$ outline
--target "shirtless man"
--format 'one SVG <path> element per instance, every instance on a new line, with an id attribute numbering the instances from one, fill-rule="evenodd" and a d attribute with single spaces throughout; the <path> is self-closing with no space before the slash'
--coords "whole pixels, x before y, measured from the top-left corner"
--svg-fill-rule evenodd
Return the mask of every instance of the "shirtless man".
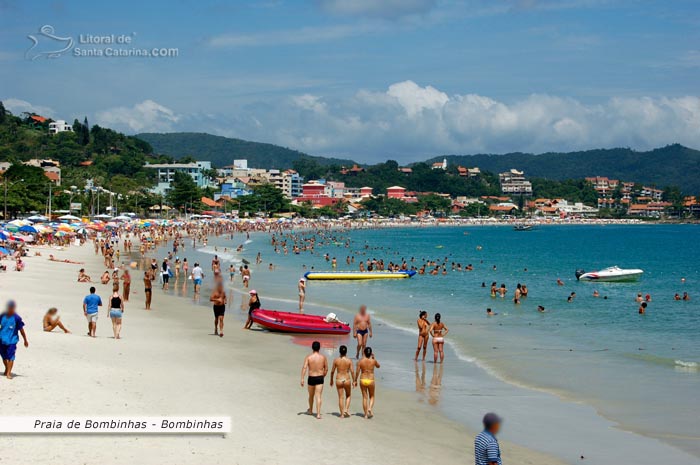
<path id="1" fill-rule="evenodd" d="M 307 411 L 308 415 L 313 415 L 313 407 L 315 402 L 317 411 L 316 418 L 321 420 L 321 414 L 322 396 L 324 379 L 328 371 L 328 364 L 327 359 L 324 355 L 320 354 L 320 344 L 317 340 L 312 343 L 312 353 L 305 358 L 301 373 L 301 386 L 303 389 L 305 383 L 304 378 L 308 371 L 308 401 L 309 407 Z"/>
<path id="2" fill-rule="evenodd" d="M 341 345 L 339 349 L 340 356 L 334 360 L 331 371 L 330 387 L 334 386 L 334 378 L 337 389 L 339 404 L 340 418 L 350 418 L 349 410 L 351 399 L 352 384 L 354 379 L 354 369 L 352 361 L 347 356 L 347 346 Z M 337 372 L 337 377 L 333 377 Z"/>
<path id="3" fill-rule="evenodd" d="M 357 386 L 358 376 L 360 380 L 360 387 L 363 398 L 363 406 L 364 416 L 367 420 L 373 417 L 373 410 L 375 399 L 375 388 L 376 390 L 374 368 L 380 368 L 380 363 L 376 360 L 370 347 L 364 348 L 364 358 L 358 361 L 354 379 L 354 385 Z"/>
<path id="4" fill-rule="evenodd" d="M 220 337 L 224 337 L 224 318 L 227 300 L 226 293 L 222 280 L 219 280 L 210 298 L 210 302 L 213 304 L 214 320 L 215 329 L 214 334 Z"/>
<path id="5" fill-rule="evenodd" d="M 359 359 L 360 353 L 366 347 L 368 334 L 372 338 L 372 328 L 370 316 L 367 312 L 367 307 L 363 304 L 360 308 L 358 314 L 354 317 L 353 326 L 354 335 L 357 340 L 357 344 L 356 359 Z"/>

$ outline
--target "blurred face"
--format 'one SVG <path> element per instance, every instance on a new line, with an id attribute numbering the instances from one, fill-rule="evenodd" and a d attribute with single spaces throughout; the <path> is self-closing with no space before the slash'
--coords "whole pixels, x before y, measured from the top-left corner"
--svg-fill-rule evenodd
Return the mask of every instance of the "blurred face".
<path id="1" fill-rule="evenodd" d="M 501 428 L 501 423 L 499 422 L 500 423 L 496 423 L 491 427 L 490 432 L 495 435 L 499 433 Z"/>

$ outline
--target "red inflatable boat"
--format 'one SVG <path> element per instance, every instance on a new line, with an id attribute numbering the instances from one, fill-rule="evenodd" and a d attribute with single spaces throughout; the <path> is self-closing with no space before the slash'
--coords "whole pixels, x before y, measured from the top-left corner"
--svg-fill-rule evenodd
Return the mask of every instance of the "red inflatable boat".
<path id="1" fill-rule="evenodd" d="M 259 325 L 270 330 L 293 333 L 324 334 L 348 334 L 351 330 L 350 326 L 342 322 L 332 321 L 328 322 L 324 316 L 285 312 L 280 312 L 272 310 L 259 309 L 253 311 L 252 316 L 253 321 Z"/>

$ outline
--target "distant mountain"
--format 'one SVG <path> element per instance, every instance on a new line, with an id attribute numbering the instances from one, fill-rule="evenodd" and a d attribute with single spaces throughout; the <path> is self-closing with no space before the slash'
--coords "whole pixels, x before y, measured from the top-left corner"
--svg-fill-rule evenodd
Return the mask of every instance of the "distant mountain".
<path id="1" fill-rule="evenodd" d="M 178 133 L 138 133 L 136 137 L 149 143 L 153 148 L 155 153 L 167 155 L 177 159 L 190 156 L 198 160 L 209 160 L 216 167 L 231 165 L 234 159 L 247 159 L 250 167 L 271 169 L 276 168 L 281 169 L 292 168 L 295 161 L 302 159 L 314 160 L 324 166 L 336 164 L 352 166 L 353 160 L 346 160 L 311 156 L 299 151 L 267 143 L 262 143 L 201 133 L 178 132 Z"/>
<path id="2" fill-rule="evenodd" d="M 655 185 L 660 188 L 671 185 L 679 186 L 686 193 L 700 193 L 700 151 L 688 148 L 678 144 L 672 145 L 648 151 L 637 151 L 627 148 L 603 149 L 564 153 L 546 153 L 542 154 L 512 153 L 501 155 L 453 155 L 436 157 L 427 162 L 432 163 L 447 158 L 449 164 L 461 165 L 467 167 L 478 167 L 482 170 L 498 173 L 514 168 L 525 171 L 526 176 L 557 180 L 576 179 L 597 175 L 617 179 Z"/>

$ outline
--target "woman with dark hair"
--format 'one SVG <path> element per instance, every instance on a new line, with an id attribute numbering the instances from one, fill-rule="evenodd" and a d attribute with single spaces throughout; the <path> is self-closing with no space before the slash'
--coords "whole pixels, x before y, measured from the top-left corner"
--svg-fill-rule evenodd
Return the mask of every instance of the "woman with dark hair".
<path id="1" fill-rule="evenodd" d="M 353 363 L 347 356 L 347 347 L 341 344 L 339 351 L 340 356 L 333 361 L 330 380 L 330 386 L 334 386 L 334 379 L 336 385 L 339 401 L 340 418 L 350 418 L 349 410 L 351 399 L 352 384 L 354 377 Z M 337 371 L 337 376 L 334 377 Z"/>
<path id="2" fill-rule="evenodd" d="M 249 293 L 250 296 L 249 303 L 248 317 L 243 329 L 250 329 L 253 323 L 252 316 L 253 311 L 261 308 L 261 304 L 256 290 L 251 290 Z"/>
<path id="3" fill-rule="evenodd" d="M 418 336 L 418 343 L 415 356 L 415 361 L 417 361 L 422 347 L 423 353 L 423 360 L 425 360 L 426 356 L 429 337 L 430 322 L 428 320 L 428 315 L 426 311 L 420 311 L 419 316 L 417 323 L 419 333 Z"/>
<path id="4" fill-rule="evenodd" d="M 446 325 L 441 322 L 441 317 L 440 313 L 435 313 L 435 320 L 430 327 L 430 334 L 432 337 L 432 343 L 434 351 L 434 362 L 438 363 L 438 354 L 440 359 L 440 363 L 442 363 L 444 359 L 444 338 L 449 331 Z"/>
<path id="5" fill-rule="evenodd" d="M 375 399 L 375 388 L 376 390 L 374 371 L 375 368 L 380 368 L 380 364 L 376 360 L 370 347 L 364 348 L 364 358 L 358 361 L 356 371 L 354 377 L 354 385 L 357 386 L 357 379 L 360 378 L 360 387 L 363 398 L 363 406 L 364 416 L 367 420 L 373 417 L 373 410 Z"/>

